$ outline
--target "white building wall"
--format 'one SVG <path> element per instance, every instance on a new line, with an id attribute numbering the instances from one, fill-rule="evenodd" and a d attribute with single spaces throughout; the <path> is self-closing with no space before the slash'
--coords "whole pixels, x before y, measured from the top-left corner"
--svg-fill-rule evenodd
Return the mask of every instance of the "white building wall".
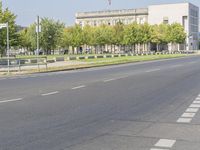
<path id="1" fill-rule="evenodd" d="M 189 3 L 178 3 L 176 4 L 170 4 L 156 5 L 152 5 L 148 7 L 149 12 L 148 19 L 148 23 L 152 25 L 156 24 L 160 24 L 164 22 L 164 20 L 168 19 L 168 23 L 170 24 L 175 23 L 179 23 L 184 26 L 185 30 L 185 31 L 187 34 L 186 45 L 186 49 L 189 50 L 197 49 L 198 47 L 198 39 L 196 39 L 194 40 L 193 36 L 197 36 L 199 32 L 200 31 L 192 32 L 191 28 L 191 9 L 194 10 L 198 11 L 198 15 L 199 13 L 199 8 Z M 196 19 L 197 22 L 199 22 L 199 19 L 198 21 L 199 15 Z"/>

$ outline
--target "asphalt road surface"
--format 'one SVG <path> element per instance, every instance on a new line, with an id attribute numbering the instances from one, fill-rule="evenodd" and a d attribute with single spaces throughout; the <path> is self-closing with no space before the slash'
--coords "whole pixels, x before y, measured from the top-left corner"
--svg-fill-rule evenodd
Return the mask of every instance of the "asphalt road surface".
<path id="1" fill-rule="evenodd" d="M 137 63 L 105 67 L 65 72 L 49 73 L 29 75 L 16 77 L 0 78 L 0 150 L 200 150 L 200 56 L 190 56 L 185 58 Z"/>

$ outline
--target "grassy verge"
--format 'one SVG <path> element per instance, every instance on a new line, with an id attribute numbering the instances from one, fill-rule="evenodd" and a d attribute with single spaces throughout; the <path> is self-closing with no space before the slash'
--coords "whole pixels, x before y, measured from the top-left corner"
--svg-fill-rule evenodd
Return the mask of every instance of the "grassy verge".
<path id="1" fill-rule="evenodd" d="M 75 65 L 69 65 L 57 67 L 48 67 L 48 70 L 44 69 L 41 69 L 40 72 L 51 72 L 58 71 L 73 70 L 86 68 L 97 67 L 111 65 L 121 64 L 137 62 L 148 61 L 155 60 L 166 59 L 182 57 L 188 56 L 185 54 L 168 54 L 166 55 L 157 55 L 139 56 L 129 56 L 125 57 L 109 58 L 91 59 L 81 60 L 77 60 L 81 63 L 79 65 L 79 63 Z M 22 74 L 27 74 L 39 72 L 38 71 L 37 69 L 31 69 L 33 70 L 23 71 L 22 70 Z M 83 62 L 85 63 L 82 63 Z"/>

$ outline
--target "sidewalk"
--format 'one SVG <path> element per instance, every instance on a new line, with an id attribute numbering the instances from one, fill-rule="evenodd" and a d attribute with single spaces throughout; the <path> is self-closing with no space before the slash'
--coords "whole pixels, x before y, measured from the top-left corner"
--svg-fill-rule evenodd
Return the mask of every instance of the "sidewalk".
<path id="1" fill-rule="evenodd" d="M 77 66 L 86 64 L 90 64 L 86 62 L 74 61 L 64 61 L 62 62 L 56 62 L 47 64 L 47 69 L 53 68 L 66 67 Z M 33 70 L 37 70 L 38 69 L 38 65 L 36 64 L 32 65 L 22 66 L 19 68 L 21 69 L 21 73 L 25 73 L 25 72 Z M 0 75 L 6 73 L 8 71 L 8 67 L 6 66 L 4 66 L 0 65 Z M 11 66 L 10 69 L 11 72 L 14 72 L 12 71 L 16 72 L 17 75 L 20 71 L 18 66 Z M 39 69 L 44 70 L 46 69 L 46 65 L 44 64 L 40 64 L 39 67 Z"/>

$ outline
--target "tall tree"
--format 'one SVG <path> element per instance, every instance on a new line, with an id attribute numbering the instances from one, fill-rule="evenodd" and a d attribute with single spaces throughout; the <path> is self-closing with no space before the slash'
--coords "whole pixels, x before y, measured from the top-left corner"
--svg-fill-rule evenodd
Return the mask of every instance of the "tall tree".
<path id="1" fill-rule="evenodd" d="M 184 30 L 183 26 L 177 23 L 175 23 L 171 25 L 169 29 L 169 42 L 171 42 L 173 44 L 178 44 L 178 51 L 180 47 L 179 48 L 179 44 L 180 44 L 184 43 L 186 38 L 186 34 Z"/>
<path id="2" fill-rule="evenodd" d="M 15 22 L 16 16 L 15 14 L 11 12 L 8 8 L 3 9 L 2 2 L 0 2 L 0 23 L 7 23 L 8 21 L 9 27 L 9 34 L 10 42 L 10 46 L 14 46 L 17 45 L 18 41 L 16 40 L 18 40 L 17 31 L 17 26 Z M 2 28 L 1 30 L 0 28 L 0 53 L 1 57 L 4 53 L 5 56 L 6 52 L 7 38 L 6 39 L 7 33 L 6 28 Z"/>
<path id="3" fill-rule="evenodd" d="M 62 33 L 64 28 L 64 24 L 59 22 L 60 21 L 55 21 L 51 19 L 45 18 L 43 18 L 41 22 L 41 24 L 42 30 L 40 34 L 41 40 L 41 47 L 42 47 L 44 51 L 45 49 L 46 54 L 51 54 L 51 50 L 53 50 L 53 53 L 55 49 L 59 47 L 57 47 L 59 44 L 60 39 L 61 41 Z"/>

